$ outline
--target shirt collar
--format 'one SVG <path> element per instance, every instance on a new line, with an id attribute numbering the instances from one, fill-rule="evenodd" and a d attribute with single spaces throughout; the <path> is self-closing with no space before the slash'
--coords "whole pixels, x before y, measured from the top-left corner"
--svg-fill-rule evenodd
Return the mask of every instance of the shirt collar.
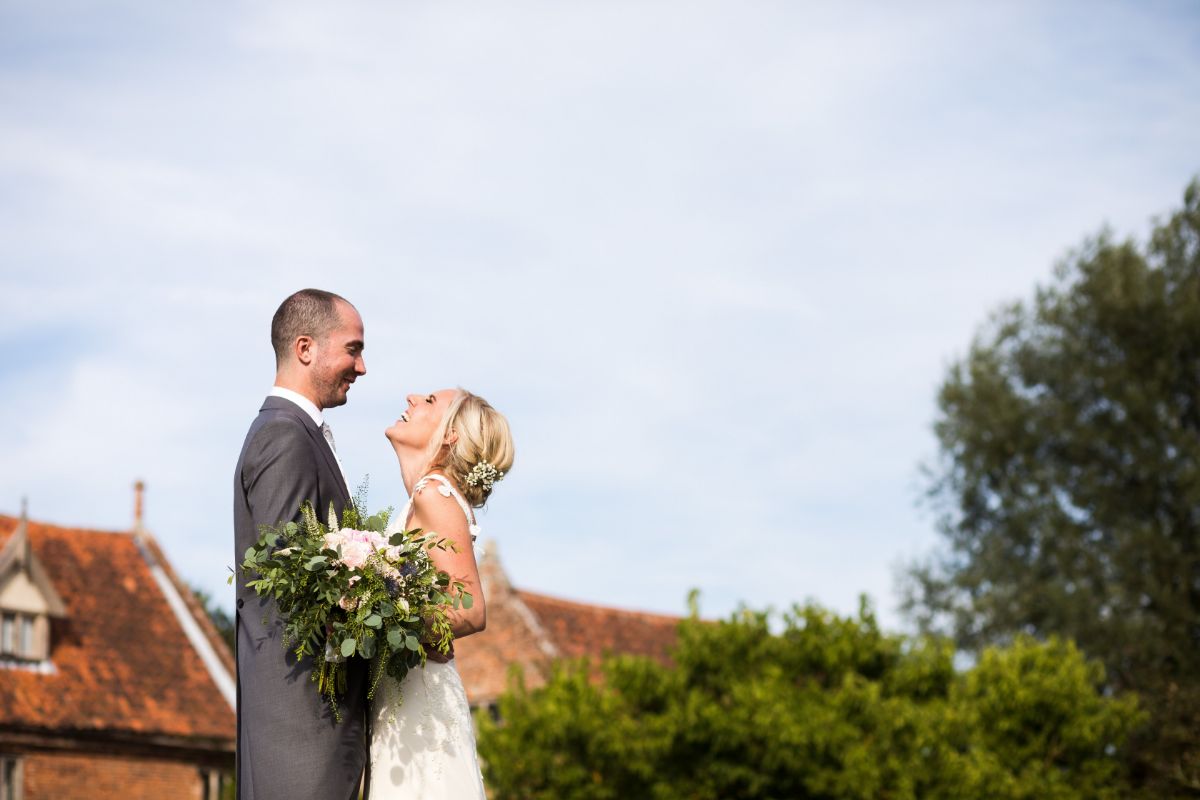
<path id="1" fill-rule="evenodd" d="M 306 397 L 292 390 L 278 386 L 273 386 L 268 395 L 288 400 L 295 404 L 304 411 L 313 421 L 318 428 L 322 427 L 324 423 L 322 412 L 318 409 L 314 403 Z"/>

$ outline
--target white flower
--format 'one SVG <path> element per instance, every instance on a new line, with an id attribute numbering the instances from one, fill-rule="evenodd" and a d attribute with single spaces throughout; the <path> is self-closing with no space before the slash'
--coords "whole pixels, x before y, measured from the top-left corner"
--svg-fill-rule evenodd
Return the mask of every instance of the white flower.
<path id="1" fill-rule="evenodd" d="M 485 459 L 475 464 L 465 478 L 467 484 L 471 486 L 482 486 L 485 490 L 490 491 L 495 483 L 503 479 L 505 473 L 499 470 Z"/>

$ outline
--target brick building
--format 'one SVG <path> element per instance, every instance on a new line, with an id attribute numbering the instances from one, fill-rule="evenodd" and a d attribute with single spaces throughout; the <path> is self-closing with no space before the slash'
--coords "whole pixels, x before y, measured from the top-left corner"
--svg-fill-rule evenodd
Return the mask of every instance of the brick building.
<path id="1" fill-rule="evenodd" d="M 146 799 L 181 798 L 216 800 L 233 770 L 235 729 L 233 661 L 228 648 L 188 588 L 177 578 L 154 539 L 137 524 L 131 532 L 107 532 L 59 527 L 0 515 L 0 800 Z"/>
<path id="2" fill-rule="evenodd" d="M 478 561 L 487 605 L 487 628 L 482 632 L 455 643 L 457 665 L 472 707 L 492 708 L 507 686 L 510 666 L 520 665 L 527 686 L 534 688 L 544 684 L 556 659 L 588 657 L 597 663 L 606 654 L 644 655 L 669 664 L 669 652 L 677 637 L 679 617 L 580 603 L 514 588 L 499 560 L 496 544 L 488 541 Z"/>

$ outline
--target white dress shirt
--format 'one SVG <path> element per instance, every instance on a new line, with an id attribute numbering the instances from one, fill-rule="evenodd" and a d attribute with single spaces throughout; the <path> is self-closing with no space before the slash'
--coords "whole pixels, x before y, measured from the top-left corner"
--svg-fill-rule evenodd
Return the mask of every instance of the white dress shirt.
<path id="1" fill-rule="evenodd" d="M 306 397 L 292 390 L 278 386 L 273 386 L 267 395 L 285 399 L 295 404 L 309 416 L 318 428 L 323 430 L 327 427 L 320 409 Z M 342 462 L 330 440 L 327 437 L 326 441 L 334 457 L 348 492 L 349 492 L 349 483 Z"/>

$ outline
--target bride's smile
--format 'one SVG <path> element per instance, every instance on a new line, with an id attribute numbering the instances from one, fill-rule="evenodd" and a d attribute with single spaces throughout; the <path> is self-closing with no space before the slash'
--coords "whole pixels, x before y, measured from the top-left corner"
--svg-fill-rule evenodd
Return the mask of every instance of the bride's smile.
<path id="1" fill-rule="evenodd" d="M 429 445 L 431 439 L 458 392 L 454 389 L 443 389 L 427 395 L 410 394 L 405 398 L 409 406 L 385 433 L 393 445 L 422 450 Z"/>

